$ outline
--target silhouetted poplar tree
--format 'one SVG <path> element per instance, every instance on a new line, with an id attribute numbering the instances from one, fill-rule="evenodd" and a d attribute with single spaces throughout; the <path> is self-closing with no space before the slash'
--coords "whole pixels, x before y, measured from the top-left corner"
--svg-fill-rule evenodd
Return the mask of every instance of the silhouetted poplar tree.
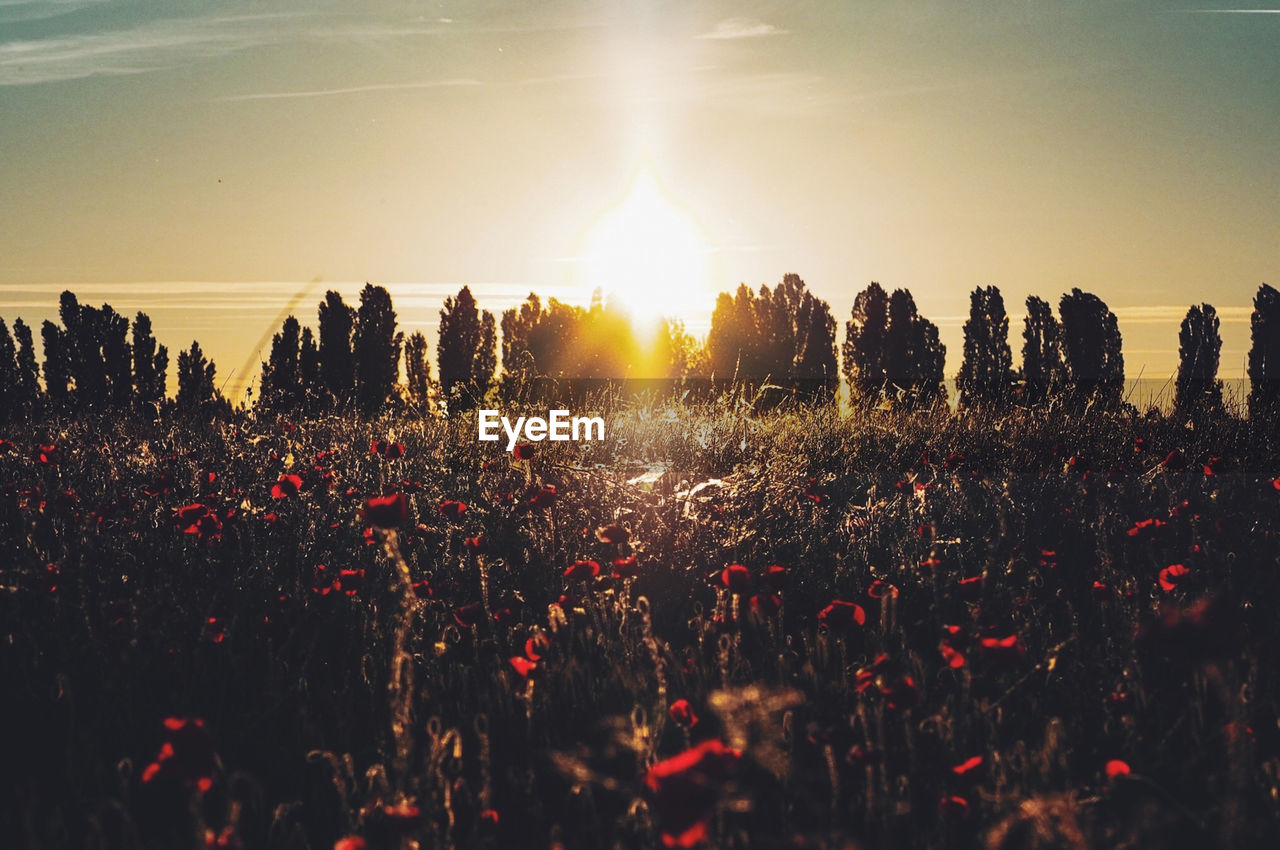
<path id="1" fill-rule="evenodd" d="M 407 338 L 405 345 L 405 366 L 407 386 L 410 399 L 424 412 L 429 409 L 430 370 L 427 355 L 428 341 L 422 331 L 416 331 Z"/>
<path id="2" fill-rule="evenodd" d="M 16 399 L 18 370 L 15 344 L 7 323 L 0 317 L 0 418 L 10 418 L 17 412 L 18 406 Z"/>
<path id="3" fill-rule="evenodd" d="M 1175 386 L 1174 411 L 1182 418 L 1199 419 L 1203 417 L 1221 416 L 1224 412 L 1221 381 L 1217 377 L 1221 348 L 1220 323 L 1214 307 L 1206 303 L 1190 307 L 1181 325 L 1179 336 L 1179 351 L 1180 361 Z"/>
<path id="4" fill-rule="evenodd" d="M 112 406 L 122 408 L 132 405 L 134 391 L 132 373 L 132 347 L 128 341 L 129 321 L 106 304 L 92 313 L 98 325 L 98 336 L 101 341 L 101 354 L 109 392 L 109 399 Z"/>
<path id="5" fill-rule="evenodd" d="M 883 365 L 887 391 L 899 405 L 911 408 L 925 408 L 945 400 L 946 395 L 943 372 L 945 349 L 940 343 L 936 325 L 919 315 L 912 296 L 907 289 L 896 289 L 889 298 L 887 327 L 884 336 Z"/>
<path id="6" fill-rule="evenodd" d="M 291 315 L 283 321 L 281 329 L 273 338 L 268 360 L 262 364 L 261 383 L 259 402 L 271 410 L 280 411 L 296 410 L 300 407 L 302 392 L 299 369 L 301 328 L 297 319 Z"/>
<path id="7" fill-rule="evenodd" d="M 1048 302 L 1035 296 L 1029 296 L 1026 301 L 1027 313 L 1023 330 L 1022 369 L 1023 403 L 1029 406 L 1043 404 L 1058 393 L 1064 378 L 1059 325 Z"/>
<path id="8" fill-rule="evenodd" d="M 382 407 L 394 389 L 399 373 L 399 365 L 403 335 L 396 330 L 397 320 L 389 292 L 383 287 L 366 284 L 361 293 L 352 339 L 355 364 L 355 396 L 362 410 L 371 413 Z"/>
<path id="9" fill-rule="evenodd" d="M 39 369 L 37 364 L 31 329 L 21 318 L 14 320 L 13 331 L 17 346 L 14 402 L 23 410 L 29 412 L 35 410 L 40 400 Z"/>
<path id="10" fill-rule="evenodd" d="M 318 347 L 312 329 L 305 326 L 302 330 L 299 352 L 298 372 L 301 404 L 305 410 L 311 411 L 317 408 L 323 393 L 323 387 L 320 376 L 320 360 Z"/>
<path id="11" fill-rule="evenodd" d="M 133 375 L 136 401 L 145 404 L 159 404 L 164 400 L 166 392 L 168 361 L 168 352 L 166 347 L 158 344 L 153 334 L 151 321 L 148 315 L 140 311 L 136 315 L 132 325 Z"/>
<path id="12" fill-rule="evenodd" d="M 888 295 L 877 282 L 873 282 L 855 297 L 850 320 L 846 324 L 846 335 L 842 347 L 844 376 L 850 387 L 851 399 L 856 403 L 878 403 L 883 394 L 886 382 L 884 359 L 885 338 L 888 324 Z"/>
<path id="13" fill-rule="evenodd" d="M 190 415 L 208 412 L 217 404 L 218 394 L 215 386 L 216 368 L 214 363 L 206 358 L 197 341 L 193 341 L 190 349 L 180 352 L 177 365 L 178 377 L 178 387 L 176 405 L 179 412 Z"/>
<path id="14" fill-rule="evenodd" d="M 733 380 L 750 382 L 759 381 L 765 372 L 764 361 L 758 349 L 758 337 L 756 324 L 757 312 L 754 293 L 744 284 L 740 284 L 735 294 L 719 293 L 714 307 L 706 343 L 709 369 L 713 377 L 719 381 Z"/>
<path id="15" fill-rule="evenodd" d="M 1069 392 L 1076 405 L 1082 409 L 1089 405 L 1112 408 L 1120 404 L 1124 390 L 1124 368 L 1120 334 L 1116 318 L 1103 301 L 1094 295 L 1076 288 L 1061 298 L 1059 308 L 1061 318 L 1062 344 Z"/>
<path id="16" fill-rule="evenodd" d="M 479 311 L 468 287 L 464 286 L 455 297 L 447 297 L 441 310 L 437 351 L 437 361 L 442 393 L 450 413 L 473 409 L 487 392 L 492 382 L 496 363 L 496 329 L 493 315 L 488 311 Z"/>
<path id="17" fill-rule="evenodd" d="M 1254 308 L 1251 315 L 1251 347 L 1248 360 L 1248 373 L 1250 384 L 1248 407 L 1250 419 L 1275 421 L 1280 410 L 1280 292 L 1264 282 L 1259 288 L 1254 299 Z"/>
<path id="18" fill-rule="evenodd" d="M 999 409 L 1007 404 L 1014 385 L 1011 351 L 1008 341 L 1008 317 L 998 287 L 976 288 L 971 294 L 971 304 L 969 317 L 964 326 L 964 358 L 957 379 L 960 406 L 964 408 L 985 407 Z"/>
<path id="19" fill-rule="evenodd" d="M 45 320 L 42 325 L 42 341 L 44 356 L 44 373 L 46 389 L 50 402 L 56 406 L 63 407 L 71 401 L 71 373 L 70 356 L 67 343 L 67 334 L 51 321 Z"/>
<path id="20" fill-rule="evenodd" d="M 324 300 L 319 307 L 319 340 L 318 347 L 321 381 L 324 386 L 337 402 L 344 403 L 353 399 L 355 381 L 355 368 L 352 339 L 356 318 L 356 311 L 345 303 L 337 291 L 328 291 Z"/>

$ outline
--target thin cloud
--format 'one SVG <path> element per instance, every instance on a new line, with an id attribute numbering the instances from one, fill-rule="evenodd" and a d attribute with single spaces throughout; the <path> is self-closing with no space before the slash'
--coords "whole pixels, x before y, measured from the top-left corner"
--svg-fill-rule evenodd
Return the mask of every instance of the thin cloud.
<path id="1" fill-rule="evenodd" d="M 424 81 L 378 84 L 314 90 L 256 93 L 230 96 L 218 99 L 224 101 L 243 101 L 322 97 L 369 92 L 466 87 L 484 85 L 480 80 L 462 78 L 432 81 Z"/>
<path id="2" fill-rule="evenodd" d="M 141 73 L 219 56 L 276 41 L 280 33 L 280 24 L 294 15 L 268 14 L 199 19 L 185 19 L 158 21 L 123 30 L 51 38 L 0 43 L 0 86 L 27 85 L 91 77 Z"/>
<path id="3" fill-rule="evenodd" d="M 110 0 L 0 0 L 0 23 L 16 23 L 47 20 L 67 15 L 88 7 L 103 5 Z"/>
<path id="4" fill-rule="evenodd" d="M 1172 322 L 1180 322 L 1186 315 L 1189 305 L 1146 305 L 1148 306 L 1118 307 L 1112 309 L 1117 319 L 1127 324 L 1164 324 Z M 1249 323 L 1253 308 L 1246 306 L 1226 306 L 1215 308 L 1220 321 L 1225 324 Z"/>
<path id="5" fill-rule="evenodd" d="M 778 28 L 771 24 L 756 19 L 739 17 L 726 19 L 719 22 L 713 30 L 696 36 L 697 39 L 710 40 L 728 40 L 764 37 L 785 34 L 788 30 Z"/>

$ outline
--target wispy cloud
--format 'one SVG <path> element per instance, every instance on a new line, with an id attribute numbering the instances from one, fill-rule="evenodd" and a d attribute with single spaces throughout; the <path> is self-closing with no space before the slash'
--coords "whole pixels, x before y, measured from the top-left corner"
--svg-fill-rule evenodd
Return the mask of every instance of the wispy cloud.
<path id="1" fill-rule="evenodd" d="M 131 28 L 106 32 L 0 43 L 0 86 L 25 85 L 98 76 L 140 73 L 201 59 L 211 58 L 276 41 L 280 35 L 282 23 L 297 16 L 274 14 L 156 21 Z"/>
<path id="2" fill-rule="evenodd" d="M 757 19 L 737 17 L 720 21 L 713 30 L 700 34 L 695 38 L 707 40 L 726 40 L 764 37 L 784 34 L 788 31 Z"/>
<path id="3" fill-rule="evenodd" d="M 110 0 L 0 0 L 0 23 L 17 23 L 50 19 L 73 13 L 87 7 L 103 5 Z"/>
<path id="4" fill-rule="evenodd" d="M 369 92 L 466 87 L 483 85 L 479 80 L 465 78 L 430 81 L 415 81 L 395 83 L 371 84 L 367 85 L 313 90 L 255 93 L 230 96 L 219 99 L 225 101 L 243 101 L 322 97 Z"/>
<path id="5" fill-rule="evenodd" d="M 1188 310 L 1188 305 L 1148 305 L 1144 306 L 1122 307 L 1112 308 L 1119 320 L 1128 324 L 1164 324 L 1172 322 L 1181 322 Z M 1215 308 L 1221 322 L 1225 324 L 1248 323 L 1253 309 L 1247 306 L 1225 306 Z"/>

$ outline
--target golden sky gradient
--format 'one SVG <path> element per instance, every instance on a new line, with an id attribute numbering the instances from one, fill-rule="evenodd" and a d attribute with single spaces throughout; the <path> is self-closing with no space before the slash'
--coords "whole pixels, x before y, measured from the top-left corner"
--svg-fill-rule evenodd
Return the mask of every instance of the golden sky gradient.
<path id="1" fill-rule="evenodd" d="M 509 306 L 530 290 L 584 300 L 588 279 L 619 276 L 618 294 L 644 313 L 673 306 L 703 328 L 716 291 L 800 274 L 842 320 L 867 281 L 912 289 L 923 313 L 940 324 L 951 373 L 959 366 L 961 321 L 973 286 L 998 284 L 1015 317 L 1030 292 L 1052 299 L 1075 285 L 1101 295 L 1119 314 L 1129 376 L 1167 376 L 1176 366 L 1176 324 L 1189 303 L 1209 300 L 1223 316 L 1223 376 L 1239 377 L 1248 343 L 1248 306 L 1258 283 L 1280 281 L 1280 100 L 1280 16 L 1266 9 L 1144 2 L 427 2 L 319 3 L 62 0 L 0 1 L 0 315 L 38 321 L 52 313 L 61 287 L 76 289 L 85 301 L 152 313 L 158 337 L 175 352 L 197 336 L 225 374 L 239 369 L 294 295 L 307 292 L 297 314 L 306 323 L 328 285 L 353 294 L 364 280 L 390 285 L 403 324 L 432 328 L 443 295 L 467 283 L 489 310 Z M 660 250 L 621 248 L 602 221 L 640 220 Z M 644 286 L 633 270 L 653 254 L 682 257 L 664 286 Z M 626 202 L 642 173 L 661 193 L 639 220 Z"/>

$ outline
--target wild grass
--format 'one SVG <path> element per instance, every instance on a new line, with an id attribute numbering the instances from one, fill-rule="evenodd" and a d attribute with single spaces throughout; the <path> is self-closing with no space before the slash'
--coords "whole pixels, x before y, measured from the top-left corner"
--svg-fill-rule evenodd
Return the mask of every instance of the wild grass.
<path id="1" fill-rule="evenodd" d="M 537 444 L 527 465 L 475 435 L 475 419 L 244 419 L 204 425 L 75 417 L 8 428 L 0 452 L 0 656 L 8 745 L 0 791 L 0 830 L 6 847 L 331 847 L 345 838 L 373 847 L 817 847 L 1252 847 L 1280 841 L 1280 738 L 1276 654 L 1280 458 L 1273 438 L 1234 419 L 1192 429 L 1162 417 L 844 413 L 835 407 L 768 411 L 725 400 L 692 408 L 608 401 L 605 441 Z M 409 518 L 392 532 L 368 526 L 361 510 L 368 497 L 405 493 Z M 597 561 L 601 575 L 584 581 L 564 575 L 578 561 Z M 614 560 L 635 555 L 634 577 L 612 578 Z M 684 699 L 699 719 L 690 729 L 669 708 Z M 373 440 L 404 445 L 401 458 L 369 451 Z M 725 586 L 730 564 L 746 566 L 746 585 Z M 201 718 L 201 727 L 166 728 L 165 718 Z M 702 744 L 702 760 L 666 761 Z"/>

